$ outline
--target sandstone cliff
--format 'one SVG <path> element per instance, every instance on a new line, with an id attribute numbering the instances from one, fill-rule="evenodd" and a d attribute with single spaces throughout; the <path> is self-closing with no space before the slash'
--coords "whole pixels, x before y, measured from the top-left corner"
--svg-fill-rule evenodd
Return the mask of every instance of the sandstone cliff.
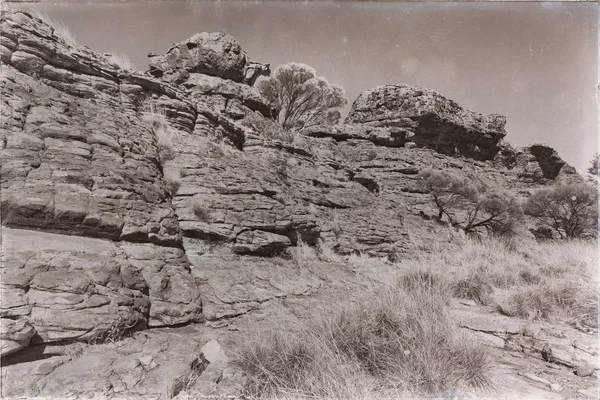
<path id="1" fill-rule="evenodd" d="M 49 26 L 21 11 L 4 11 L 1 23 L 2 98 L 1 151 L 1 195 L 3 238 L 2 283 L 2 355 L 17 352 L 30 344 L 103 339 L 117 328 L 134 330 L 206 321 L 214 323 L 260 308 L 265 301 L 317 292 L 325 281 L 319 274 L 299 275 L 277 256 L 301 241 L 313 245 L 323 242 L 341 254 L 361 252 L 375 256 L 396 257 L 408 251 L 417 242 L 434 240 L 438 225 L 421 217 L 434 213 L 427 195 L 418 191 L 415 177 L 423 168 L 458 169 L 470 177 L 505 187 L 526 196 L 529 190 L 560 180 L 577 180 L 579 175 L 550 148 L 541 144 L 517 150 L 503 143 L 505 117 L 477 114 L 432 91 L 404 85 L 389 85 L 363 92 L 354 103 L 344 125 L 312 129 L 293 144 L 268 139 L 240 122 L 245 117 L 267 118 L 273 111 L 252 83 L 268 66 L 251 62 L 236 40 L 224 34 L 199 34 L 170 48 L 165 55 L 151 55 L 149 73 L 120 70 L 111 60 L 83 46 L 68 45 Z M 161 109 L 172 131 L 173 158 L 160 161 L 158 139 L 146 117 L 148 104 Z"/>

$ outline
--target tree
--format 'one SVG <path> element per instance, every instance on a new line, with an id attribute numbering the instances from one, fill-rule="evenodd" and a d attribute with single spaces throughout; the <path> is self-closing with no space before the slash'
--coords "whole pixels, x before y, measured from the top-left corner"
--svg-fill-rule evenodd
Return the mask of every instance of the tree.
<path id="1" fill-rule="evenodd" d="M 316 76 L 315 70 L 307 65 L 294 62 L 277 66 L 270 78 L 260 81 L 258 87 L 262 95 L 280 111 L 276 117 L 285 130 L 302 130 L 312 126 L 323 124 L 336 124 L 341 116 L 339 109 L 347 104 L 344 94 L 344 90 L 341 86 L 329 83 L 325 78 Z"/>
<path id="2" fill-rule="evenodd" d="M 432 201 L 438 210 L 438 220 L 442 220 L 444 215 L 452 225 L 460 227 L 466 233 L 478 233 L 483 229 L 490 233 L 507 235 L 511 233 L 522 212 L 521 206 L 513 195 L 501 189 L 490 189 L 482 184 L 476 184 L 469 178 L 447 171 L 428 170 L 420 172 L 419 176 L 420 188 L 431 195 Z"/>
<path id="3" fill-rule="evenodd" d="M 560 238 L 567 239 L 582 237 L 588 234 L 593 234 L 597 229 L 598 212 L 597 207 L 598 195 L 594 189 L 584 184 L 557 185 L 555 188 L 541 190 L 532 195 L 528 200 L 525 207 L 525 213 L 535 217 L 543 224 L 557 233 Z"/>

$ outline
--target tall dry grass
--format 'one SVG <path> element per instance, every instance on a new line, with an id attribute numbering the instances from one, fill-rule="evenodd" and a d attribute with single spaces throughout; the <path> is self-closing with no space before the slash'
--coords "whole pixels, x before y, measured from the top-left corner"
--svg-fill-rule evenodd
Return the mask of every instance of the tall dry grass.
<path id="1" fill-rule="evenodd" d="M 160 164 L 164 167 L 165 163 L 175 157 L 175 152 L 173 146 L 173 131 L 167 119 L 166 112 L 162 107 L 150 101 L 146 101 L 143 105 L 143 119 L 149 124 L 155 135 L 157 143 L 158 156 Z"/>
<path id="2" fill-rule="evenodd" d="M 352 305 L 335 305 L 328 313 L 316 315 L 308 321 L 284 319 L 267 331 L 259 331 L 246 337 L 245 342 L 241 344 L 234 361 L 245 373 L 248 378 L 245 394 L 250 397 L 269 398 L 335 398 L 354 399 L 419 397 L 424 395 L 451 397 L 477 389 L 482 390 L 492 386 L 492 363 L 487 349 L 480 344 L 462 339 L 450 320 L 445 307 L 447 301 L 444 290 L 436 285 L 416 280 L 409 285 L 403 285 L 367 294 Z"/>
<path id="3" fill-rule="evenodd" d="M 134 70 L 135 68 L 134 64 L 132 62 L 128 56 L 118 53 L 116 54 L 111 54 L 110 59 L 111 62 L 120 69 L 125 70 Z"/>
<path id="4" fill-rule="evenodd" d="M 300 242 L 290 253 L 299 270 L 327 268 L 327 264 L 344 262 L 349 266 L 348 273 L 357 273 L 383 283 L 381 290 L 368 293 L 358 299 L 341 299 L 326 312 L 320 311 L 307 321 L 294 320 L 286 314 L 277 319 L 277 325 L 270 324 L 248 334 L 236 353 L 235 362 L 247 375 L 246 395 L 259 398 L 295 399 L 304 398 L 342 398 L 346 399 L 452 397 L 494 386 L 489 349 L 461 336 L 449 315 L 448 306 L 452 297 L 469 298 L 506 314 L 529 319 L 596 327 L 598 322 L 598 298 L 597 243 L 590 241 L 518 243 L 496 238 L 475 240 L 460 236 L 438 247 L 419 252 L 395 263 L 359 254 L 343 258 L 322 243 L 316 249 Z"/>
<path id="5" fill-rule="evenodd" d="M 396 265 L 403 274 L 419 271 L 438 275 L 455 297 L 470 298 L 485 305 L 494 306 L 507 315 L 559 323 L 581 324 L 596 328 L 598 322 L 598 253 L 597 242 L 581 240 L 515 244 L 502 239 L 492 238 L 477 240 L 458 238 L 451 246 L 404 260 Z"/>
<path id="6" fill-rule="evenodd" d="M 72 45 L 78 45 L 77 41 L 74 35 L 68 27 L 64 22 L 56 20 L 52 18 L 48 15 L 42 12 L 37 9 L 33 9 L 32 16 L 39 19 L 44 23 L 48 25 L 53 28 L 55 34 L 59 37 L 63 39 L 67 44 Z"/>

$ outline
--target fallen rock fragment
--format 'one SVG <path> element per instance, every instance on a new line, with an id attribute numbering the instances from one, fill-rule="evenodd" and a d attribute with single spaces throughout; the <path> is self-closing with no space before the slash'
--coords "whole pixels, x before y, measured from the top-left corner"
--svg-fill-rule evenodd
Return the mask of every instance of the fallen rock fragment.
<path id="1" fill-rule="evenodd" d="M 593 366 L 588 364 L 582 364 L 576 367 L 575 371 L 576 375 L 581 377 L 585 377 L 589 376 L 593 374 L 595 370 Z"/>
<path id="2" fill-rule="evenodd" d="M 549 386 L 553 384 L 551 382 L 532 373 L 521 373 L 518 375 L 520 375 L 526 378 L 535 382 L 538 382 Z"/>
<path id="3" fill-rule="evenodd" d="M 0 341 L 0 354 L 3 356 L 10 354 L 28 346 L 31 339 L 35 334 L 35 330 L 27 320 L 19 319 L 21 320 L 14 320 L 6 318 L 2 318 L 0 322 L 1 326 L 2 338 Z"/>
<path id="4" fill-rule="evenodd" d="M 563 390 L 562 386 L 558 384 L 554 383 L 550 385 L 550 389 L 555 392 L 559 392 Z"/>

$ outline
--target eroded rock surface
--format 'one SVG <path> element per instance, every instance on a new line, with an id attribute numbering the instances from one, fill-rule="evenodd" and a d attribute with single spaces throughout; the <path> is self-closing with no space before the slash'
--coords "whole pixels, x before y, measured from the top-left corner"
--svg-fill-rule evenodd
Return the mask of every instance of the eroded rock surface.
<path id="1" fill-rule="evenodd" d="M 325 272 L 319 265 L 300 268 L 287 253 L 302 242 L 314 245 L 323 244 L 341 254 L 363 253 L 393 261 L 448 229 L 430 218 L 436 212 L 417 184 L 418 173 L 427 168 L 455 170 L 493 186 L 507 187 L 523 197 L 548 184 L 580 178 L 553 150 L 541 144 L 518 150 L 503 143 L 505 119 L 501 116 L 476 114 L 432 91 L 405 85 L 389 85 L 364 92 L 355 102 L 344 125 L 310 129 L 291 143 L 265 138 L 262 131 L 243 125 L 244 117 L 267 118 L 276 112 L 252 85 L 257 76 L 268 74 L 268 65 L 251 62 L 234 38 L 223 34 L 198 34 L 172 47 L 165 55 L 152 55 L 149 73 L 119 70 L 113 62 L 89 49 L 64 42 L 50 27 L 22 12 L 4 11 L 1 22 L 2 100 L 0 133 L 2 225 L 2 352 L 9 365 L 3 371 L 3 396 L 148 396 L 150 398 L 238 394 L 243 378 L 227 364 L 227 340 L 239 340 L 245 321 L 268 321 L 275 303 L 284 301 L 302 319 L 338 300 L 341 294 L 388 284 L 399 272 L 387 261 L 370 270 L 332 261 Z M 560 368 L 581 368 L 578 361 L 592 362 L 598 351 L 584 337 L 578 347 L 547 336 L 525 336 L 522 322 L 496 316 L 482 329 L 483 314 L 458 312 L 463 329 L 498 348 L 539 360 L 547 344 Z M 171 130 L 172 160 L 160 160 L 157 136 L 146 116 L 157 109 Z M 71 341 L 95 342 L 113 338 L 134 330 L 134 336 L 118 343 L 93 346 Z M 554 394 L 549 388 L 536 388 L 532 394 Z M 173 330 L 164 327 L 207 321 Z M 72 355 L 72 345 L 84 346 L 85 350 Z"/>
<path id="2" fill-rule="evenodd" d="M 461 154 L 475 158 L 488 159 L 496 153 L 498 141 L 506 135 L 505 128 L 506 118 L 498 114 L 484 115 L 462 108 L 456 103 L 431 90 L 408 85 L 385 85 L 363 92 L 354 102 L 345 123 L 356 123 L 387 127 L 396 127 L 408 134 L 414 134 L 411 141 L 420 146 L 426 146 L 445 154 Z"/>
<path id="3" fill-rule="evenodd" d="M 189 264 L 183 250 L 176 248 L 158 248 L 154 245 L 122 242 L 118 243 L 105 240 L 31 231 L 2 228 L 3 253 L 2 264 L 2 306 L 0 310 L 2 318 L 9 321 L 7 340 L 24 348 L 32 337 L 34 342 L 51 342 L 67 340 L 100 340 L 116 331 L 141 329 L 150 326 L 165 326 L 202 320 L 200 293 L 196 284 L 190 273 Z M 7 347 L 6 354 L 15 350 L 14 345 Z"/>
<path id="4" fill-rule="evenodd" d="M 149 97 L 170 105 L 173 124 L 180 129 L 193 129 L 197 111 L 184 98 L 184 93 L 151 77 L 117 70 L 106 58 L 86 48 L 69 44 L 57 36 L 52 28 L 22 11 L 4 11 L 1 22 L 2 37 L 1 178 L 2 228 L 2 295 L 1 316 L 11 321 L 3 332 L 3 354 L 13 352 L 29 343 L 99 339 L 116 330 L 170 325 L 203 320 L 199 288 L 190 273 L 189 263 L 182 247 L 181 233 L 158 159 L 157 138 L 143 116 L 143 99 Z"/>

